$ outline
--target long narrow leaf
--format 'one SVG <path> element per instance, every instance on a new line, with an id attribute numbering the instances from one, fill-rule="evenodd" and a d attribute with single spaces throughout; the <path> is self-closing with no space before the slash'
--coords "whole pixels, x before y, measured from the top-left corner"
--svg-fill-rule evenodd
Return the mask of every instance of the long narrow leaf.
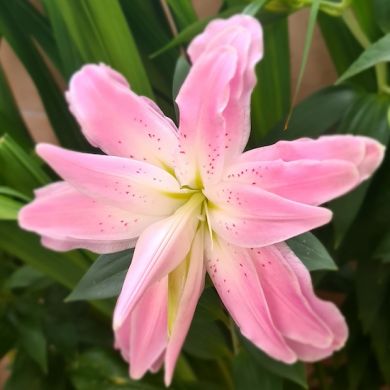
<path id="1" fill-rule="evenodd" d="M 126 76 L 132 87 L 136 92 L 153 98 L 153 93 L 138 51 L 131 32 L 129 29 L 118 1 L 116 0 L 102 0 L 98 1 L 90 0 L 81 0 L 76 2 L 65 0 L 53 0 L 63 16 L 70 35 L 74 41 L 84 62 L 103 62 L 111 66 Z"/>
<path id="2" fill-rule="evenodd" d="M 63 95 L 51 74 L 49 67 L 45 62 L 30 35 L 26 33 L 19 18 L 19 14 L 14 12 L 12 2 L 0 1 L 0 32 L 12 47 L 15 52 L 29 73 L 35 84 L 41 97 L 50 121 L 57 136 L 63 146 L 71 148 L 85 149 L 89 148 L 74 119 L 69 112 L 68 107 Z"/>
<path id="3" fill-rule="evenodd" d="M 169 5 L 173 11 L 176 20 L 180 29 L 188 26 L 197 21 L 197 16 L 194 10 L 191 0 L 168 0 Z"/>
<path id="4" fill-rule="evenodd" d="M 0 183 L 21 192 L 25 195 L 31 196 L 33 190 L 48 183 L 49 182 L 49 178 L 42 169 L 36 157 L 29 156 L 10 136 L 6 135 L 0 138 Z"/>
<path id="5" fill-rule="evenodd" d="M 292 114 L 292 109 L 297 97 L 300 90 L 306 66 L 311 45 L 313 37 L 314 32 L 314 28 L 316 23 L 320 5 L 320 0 L 313 0 L 310 11 L 307 29 L 306 33 L 304 46 L 301 64 L 298 75 L 298 77 L 295 89 L 293 96 L 291 109 L 286 120 L 285 128 L 287 128 Z"/>
<path id="6" fill-rule="evenodd" d="M 337 81 L 337 85 L 338 84 L 377 64 L 382 62 L 386 62 L 390 61 L 390 32 L 367 48 L 351 66 L 341 75 Z"/>
<path id="7" fill-rule="evenodd" d="M 258 82 L 252 95 L 251 112 L 252 128 L 249 146 L 253 147 L 257 147 L 265 134 L 287 113 L 290 106 L 290 63 L 287 18 L 285 18 L 264 26 L 264 46 L 265 54 L 263 59 L 257 67 L 256 72 Z"/>
<path id="8" fill-rule="evenodd" d="M 47 55 L 56 67 L 60 67 L 60 59 L 57 46 L 49 23 L 47 19 L 37 8 L 33 6 L 31 2 L 24 0 L 13 0 L 8 3 L 9 10 L 15 15 L 17 15 L 18 20 L 25 33 L 32 36 Z"/>

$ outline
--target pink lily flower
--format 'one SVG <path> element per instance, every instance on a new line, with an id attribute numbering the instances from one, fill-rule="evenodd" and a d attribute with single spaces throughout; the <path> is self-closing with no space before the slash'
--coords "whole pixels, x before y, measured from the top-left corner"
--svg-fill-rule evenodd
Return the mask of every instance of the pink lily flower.
<path id="1" fill-rule="evenodd" d="M 316 298 L 307 269 L 283 241 L 328 223 L 332 216 L 330 210 L 318 206 L 347 192 L 372 175 L 382 160 L 385 147 L 370 138 L 358 136 L 324 136 L 316 140 L 305 138 L 243 152 L 250 132 L 250 96 L 256 82 L 254 68 L 263 53 L 261 26 L 253 17 L 239 15 L 226 20 L 214 20 L 190 45 L 188 51 L 193 66 L 176 99 L 180 112 L 179 129 L 148 99 L 135 94 L 121 75 L 104 65 L 87 65 L 73 76 L 67 96 L 71 109 L 90 143 L 108 155 L 80 153 L 45 144 L 37 145 L 37 152 L 64 180 L 37 191 L 35 200 L 22 209 L 19 218 L 21 227 L 41 234 L 43 245 L 56 250 L 84 248 L 100 253 L 114 252 L 135 246 L 135 252 L 114 312 L 113 324 L 117 347 L 129 364 L 131 377 L 140 378 L 149 370 L 153 372 L 165 364 L 165 383 L 169 385 L 198 300 L 202 292 L 207 271 L 227 309 L 245 337 L 275 359 L 287 363 L 299 360 L 311 362 L 327 357 L 344 345 L 348 332 L 344 319 L 335 305 Z"/>

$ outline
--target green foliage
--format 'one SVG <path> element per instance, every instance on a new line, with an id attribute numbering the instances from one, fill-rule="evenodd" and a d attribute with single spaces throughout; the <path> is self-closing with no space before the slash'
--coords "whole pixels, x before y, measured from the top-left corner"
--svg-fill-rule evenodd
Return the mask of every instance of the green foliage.
<path id="1" fill-rule="evenodd" d="M 377 64 L 382 62 L 386 62 L 390 61 L 390 34 L 387 34 L 376 42 L 371 45 L 362 53 L 356 61 L 352 63 L 348 69 L 341 75 L 337 82 L 340 83 L 373 66 Z"/>
<path id="2" fill-rule="evenodd" d="M 82 278 L 67 299 L 67 301 L 103 299 L 118 296 L 122 286 L 133 255 L 133 249 L 121 252 L 99 256 Z"/>
<path id="3" fill-rule="evenodd" d="M 258 82 L 252 95 L 252 103 L 251 107 L 252 111 L 251 119 L 253 132 L 252 130 L 249 146 L 255 147 L 259 145 L 263 136 L 279 121 L 284 118 L 288 111 L 290 106 L 290 96 L 291 92 L 290 83 L 290 57 L 288 37 L 287 20 L 282 19 L 273 23 L 264 26 L 264 58 L 257 67 L 256 71 Z"/>
<path id="4" fill-rule="evenodd" d="M 324 270 L 337 270 L 337 267 L 332 258 L 326 249 L 320 241 L 311 233 L 306 233 L 288 240 L 287 243 L 292 250 L 295 254 L 304 264 L 309 271 Z"/>
<path id="5" fill-rule="evenodd" d="M 85 251 L 55 253 L 42 247 L 37 236 L 19 229 L 16 219 L 19 209 L 33 197 L 33 190 L 56 180 L 34 153 L 32 139 L 23 121 L 2 68 L 0 69 L 0 357 L 7 356 L 11 363 L 11 375 L 4 389 L 149 390 L 163 389 L 162 373 L 146 375 L 141 381 L 130 381 L 126 364 L 113 349 L 111 325 L 112 301 L 119 293 L 133 254 L 133 250 L 97 257 Z M 351 333 L 347 346 L 326 363 L 318 363 L 305 369 L 304 364 L 285 365 L 270 358 L 245 339 L 234 326 L 209 280 L 199 302 L 176 370 L 172 388 L 185 390 L 194 389 L 266 389 L 273 390 L 299 388 L 370 389 L 383 388 L 390 383 L 390 318 L 387 313 L 390 300 L 390 159 L 388 155 L 381 168 L 374 177 L 355 190 L 328 205 L 335 214 L 331 225 L 287 241 L 289 246 L 314 275 L 316 288 L 338 298 Z M 387 146 L 390 140 L 390 107 L 388 65 L 390 58 L 390 4 L 388 0 L 355 0 L 348 7 L 348 1 L 288 0 L 225 0 L 216 17 L 224 18 L 239 12 L 255 16 L 263 23 L 265 55 L 256 70 L 258 82 L 252 97 L 252 131 L 249 146 L 256 147 L 278 141 L 329 134 L 356 134 L 374 137 Z M 9 44 L 32 78 L 60 144 L 70 149 L 91 150 L 70 113 L 60 85 L 85 63 L 104 62 L 124 74 L 136 92 L 154 98 L 167 114 L 174 118 L 175 109 L 174 100 L 191 66 L 183 53 L 187 44 L 215 17 L 199 20 L 190 0 L 167 0 L 165 9 L 158 0 L 40 0 L 38 8 L 26 0 L 0 1 L 0 34 Z M 298 104 L 293 101 L 304 77 L 311 77 L 305 70 L 315 24 L 317 19 L 328 51 L 339 77 L 338 85 L 324 87 Z M 304 7 L 311 7 L 297 85 L 291 86 L 289 14 Z M 165 12 L 171 12 L 178 34 L 173 34 Z M 286 131 L 285 126 L 290 107 L 292 110 Z"/>

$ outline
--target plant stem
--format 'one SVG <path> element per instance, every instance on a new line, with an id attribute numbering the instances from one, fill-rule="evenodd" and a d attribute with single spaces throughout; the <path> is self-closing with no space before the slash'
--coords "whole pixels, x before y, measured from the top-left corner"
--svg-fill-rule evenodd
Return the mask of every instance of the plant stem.
<path id="1" fill-rule="evenodd" d="M 359 24 L 351 8 L 346 9 L 342 15 L 342 17 L 346 25 L 352 34 L 364 49 L 367 49 L 371 44 L 371 43 Z M 378 91 L 383 93 L 390 94 L 390 88 L 387 84 L 387 69 L 385 63 L 379 63 L 375 65 L 375 70 L 377 82 Z"/>

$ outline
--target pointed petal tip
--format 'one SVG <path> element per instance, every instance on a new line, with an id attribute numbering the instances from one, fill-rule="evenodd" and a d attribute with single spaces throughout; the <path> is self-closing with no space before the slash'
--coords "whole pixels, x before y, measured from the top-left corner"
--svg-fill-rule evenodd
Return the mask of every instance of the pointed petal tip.
<path id="1" fill-rule="evenodd" d="M 165 387 L 170 387 L 171 383 L 172 383 L 173 373 L 174 372 L 168 372 L 166 368 L 165 367 L 164 380 Z"/>
<path id="2" fill-rule="evenodd" d="M 45 160 L 47 155 L 56 150 L 61 149 L 57 146 L 52 144 L 46 143 L 40 143 L 36 145 L 35 150 L 36 154 L 44 160 Z"/>
<path id="3" fill-rule="evenodd" d="M 140 380 L 145 374 L 145 372 L 142 372 L 136 369 L 131 365 L 129 367 L 129 375 L 131 379 L 136 380 Z"/>

